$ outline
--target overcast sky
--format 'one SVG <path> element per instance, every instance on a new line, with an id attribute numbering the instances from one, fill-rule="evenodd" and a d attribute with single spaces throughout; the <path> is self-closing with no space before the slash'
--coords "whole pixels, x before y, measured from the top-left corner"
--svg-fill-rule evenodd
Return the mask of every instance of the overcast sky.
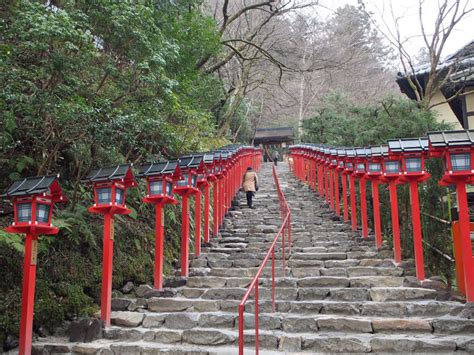
<path id="1" fill-rule="evenodd" d="M 409 39 L 405 47 L 415 55 L 424 46 L 424 42 L 421 36 L 421 32 L 418 11 L 418 0 L 364 0 L 367 10 L 373 12 L 375 21 L 386 31 L 388 25 L 391 31 L 394 31 L 394 23 L 390 8 L 391 3 L 395 16 L 404 18 L 400 22 L 400 29 L 402 36 Z M 454 52 L 472 40 L 474 40 L 474 12 L 471 13 L 459 23 L 446 44 L 443 56 L 447 55 Z M 438 12 L 438 0 L 425 0 L 423 8 L 423 16 L 425 28 L 427 33 L 432 33 L 436 16 Z M 357 6 L 358 0 L 320 0 L 320 4 L 330 9 L 335 9 L 346 4 Z M 474 8 L 474 0 L 461 0 L 463 4 L 467 4 L 468 9 Z M 326 9 L 322 14 L 319 7 L 318 11 L 323 16 L 328 16 L 331 11 Z M 453 0 L 449 0 L 451 4 Z"/>

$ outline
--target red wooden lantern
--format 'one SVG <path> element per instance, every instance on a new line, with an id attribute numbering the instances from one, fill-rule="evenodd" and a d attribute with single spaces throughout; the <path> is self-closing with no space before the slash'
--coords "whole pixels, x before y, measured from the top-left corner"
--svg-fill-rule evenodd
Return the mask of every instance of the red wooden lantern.
<path id="1" fill-rule="evenodd" d="M 431 176 L 426 171 L 424 165 L 428 150 L 428 138 L 416 138 L 412 139 L 408 138 L 406 139 L 397 139 L 388 141 L 390 155 L 401 159 L 401 172 L 399 182 L 410 184 L 410 188 L 412 215 L 413 235 L 415 255 L 416 271 L 417 277 L 420 281 L 425 279 L 421 224 L 418 189 L 418 183 L 425 181 Z"/>
<path id="2" fill-rule="evenodd" d="M 94 189 L 94 205 L 87 210 L 90 212 L 104 215 L 103 252 L 102 286 L 101 303 L 101 318 L 104 322 L 106 326 L 110 326 L 112 279 L 113 250 L 114 238 L 114 214 L 120 214 L 125 215 L 131 212 L 125 205 L 126 197 L 126 189 L 137 185 L 130 164 L 125 164 L 112 167 L 96 169 L 90 172 L 85 180 L 93 183 Z"/>
<path id="3" fill-rule="evenodd" d="M 178 202 L 173 195 L 173 189 L 175 181 L 179 179 L 181 173 L 178 165 L 178 161 L 166 161 L 146 164 L 140 167 L 139 177 L 146 178 L 147 184 L 147 193 L 143 201 L 147 203 L 151 203 L 155 205 L 155 249 L 154 272 L 154 289 L 163 290 L 163 265 L 164 243 L 164 206 L 167 204 L 177 204 Z"/>
<path id="4" fill-rule="evenodd" d="M 7 197 L 13 199 L 14 215 L 14 221 L 11 226 L 5 228 L 5 232 L 25 234 L 25 248 L 23 269 L 22 300 L 20 327 L 19 350 L 19 355 L 31 354 L 32 334 L 32 330 L 34 311 L 34 303 L 38 240 L 38 235 L 55 235 L 60 231 L 51 224 L 52 213 L 55 202 L 67 202 L 66 198 L 63 194 L 58 182 L 58 176 L 39 176 L 37 177 L 30 177 L 14 182 L 2 197 Z"/>
<path id="5" fill-rule="evenodd" d="M 365 178 L 366 172 L 366 165 L 368 158 L 370 154 L 370 148 L 355 148 L 355 156 L 356 154 L 354 161 L 354 170 L 353 174 L 357 179 L 361 179 Z"/>
<path id="6" fill-rule="evenodd" d="M 182 217 L 181 240 L 181 276 L 187 277 L 189 274 L 189 214 L 188 197 L 200 193 L 199 189 L 197 187 L 197 179 L 198 171 L 201 167 L 202 159 L 191 156 L 184 156 L 179 159 L 179 166 L 181 170 L 181 180 L 178 180 L 174 188 L 173 192 L 181 196 L 182 196 Z"/>
<path id="7" fill-rule="evenodd" d="M 122 214 L 129 214 L 131 211 L 125 206 L 126 196 L 126 189 L 128 188 L 137 186 L 130 164 L 125 164 L 112 167 L 96 169 L 89 173 L 85 180 L 93 183 L 94 191 L 94 205 L 89 208 L 89 212 L 94 213 L 107 215 Z"/>
<path id="8" fill-rule="evenodd" d="M 137 176 L 141 178 L 146 178 L 147 184 L 147 193 L 143 201 L 147 203 L 173 204 L 177 204 L 177 201 L 174 197 L 173 193 L 175 182 L 181 178 L 181 171 L 177 160 L 173 161 L 168 161 L 148 163 L 140 167 L 140 171 Z"/>
<path id="9" fill-rule="evenodd" d="M 454 221 L 452 225 L 453 233 L 454 250 L 456 265 L 456 274 L 458 287 L 461 292 L 465 294 L 468 302 L 474 302 L 474 260 L 472 254 L 472 243 L 470 235 L 471 225 L 470 220 L 466 189 L 466 184 L 474 184 L 474 130 L 463 130 L 461 131 L 455 131 L 433 132 L 428 133 L 430 155 L 434 157 L 442 157 L 444 165 L 444 175 L 440 181 L 440 185 L 455 185 L 457 194 L 459 221 Z"/>

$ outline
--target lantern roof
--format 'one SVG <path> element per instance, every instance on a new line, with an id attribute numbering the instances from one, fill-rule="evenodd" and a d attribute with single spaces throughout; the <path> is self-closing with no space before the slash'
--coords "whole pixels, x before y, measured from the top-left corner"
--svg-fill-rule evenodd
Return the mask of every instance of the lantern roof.
<path id="1" fill-rule="evenodd" d="M 11 198 L 38 195 L 42 194 L 46 194 L 51 196 L 54 202 L 62 201 L 66 202 L 67 200 L 63 194 L 58 181 L 58 175 L 48 175 L 42 176 L 29 177 L 19 180 L 15 181 L 1 197 L 6 197 Z"/>
<path id="2" fill-rule="evenodd" d="M 215 159 L 215 153 L 213 152 L 204 152 L 206 153 L 202 153 L 203 157 L 203 160 L 205 164 L 213 164 L 213 163 Z"/>
<path id="3" fill-rule="evenodd" d="M 229 158 L 230 158 L 231 155 L 229 151 L 224 150 L 220 150 L 219 152 L 220 154 L 221 160 L 225 160 Z"/>
<path id="4" fill-rule="evenodd" d="M 374 157 L 381 157 L 388 156 L 388 153 L 389 149 L 387 145 L 382 145 L 378 146 L 371 146 L 370 148 L 371 156 Z"/>
<path id="5" fill-rule="evenodd" d="M 360 147 L 359 148 L 355 148 L 355 153 L 357 157 L 369 157 L 371 155 L 371 151 L 370 148 Z"/>
<path id="6" fill-rule="evenodd" d="M 402 152 L 400 153 L 409 152 L 423 152 L 428 150 L 428 137 L 423 137 L 421 138 L 410 138 L 394 139 L 388 140 L 388 144 L 390 152 Z"/>
<path id="7" fill-rule="evenodd" d="M 170 175 L 170 174 L 174 175 L 179 174 L 179 165 L 177 160 L 170 161 L 154 162 L 145 164 L 140 167 L 140 171 L 138 177 L 152 176 L 161 175 Z"/>
<path id="8" fill-rule="evenodd" d="M 132 164 L 122 164 L 115 166 L 110 167 L 95 169 L 90 171 L 85 180 L 89 182 L 101 182 L 108 181 L 123 180 L 126 187 L 136 186 L 136 183 L 134 175 L 132 171 Z"/>
<path id="9" fill-rule="evenodd" d="M 346 150 L 345 148 L 338 148 L 337 151 L 337 155 L 340 157 L 345 157 L 347 155 Z"/>
<path id="10" fill-rule="evenodd" d="M 428 132 L 428 138 L 431 146 L 435 148 L 453 147 L 466 146 L 474 146 L 474 130 L 456 130 L 454 131 L 448 131 Z"/>
<path id="11" fill-rule="evenodd" d="M 189 169 L 196 169 L 201 168 L 204 163 L 203 160 L 203 155 L 188 155 L 180 157 L 178 161 L 179 161 L 179 166 L 180 168 Z"/>
<path id="12" fill-rule="evenodd" d="M 346 156 L 350 158 L 352 158 L 356 156 L 356 153 L 355 149 L 351 148 L 347 149 L 346 150 Z"/>
<path id="13" fill-rule="evenodd" d="M 337 155 L 337 149 L 335 148 L 330 148 L 330 154 L 333 155 Z"/>
<path id="14" fill-rule="evenodd" d="M 216 163 L 214 162 L 219 162 L 221 159 L 221 152 L 219 151 L 214 151 L 213 153 L 212 151 L 213 157 L 213 162 Z"/>

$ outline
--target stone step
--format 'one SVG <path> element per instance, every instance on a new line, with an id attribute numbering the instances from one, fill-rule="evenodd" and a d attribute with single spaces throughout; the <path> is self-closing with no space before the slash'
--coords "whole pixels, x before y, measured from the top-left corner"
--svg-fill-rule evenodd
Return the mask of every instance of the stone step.
<path id="1" fill-rule="evenodd" d="M 385 318 L 362 316 L 344 316 L 320 314 L 308 316 L 304 315 L 293 315 L 285 313 L 261 313 L 259 317 L 259 328 L 267 330 L 280 330 L 288 333 L 331 332 L 384 333 L 392 333 L 403 334 L 407 333 L 462 334 L 472 334 L 474 327 L 474 320 L 456 317 L 447 318 Z M 236 313 L 222 312 L 207 312 L 203 313 L 189 312 L 155 313 L 149 312 L 145 313 L 131 312 L 112 312 L 111 318 L 112 324 L 131 327 L 171 329 L 216 328 L 233 329 L 238 327 L 238 317 Z M 253 313 L 244 313 L 244 329 L 254 329 L 255 317 Z"/>
<path id="2" fill-rule="evenodd" d="M 389 352 L 402 353 L 419 352 L 474 353 L 474 306 L 452 301 L 441 301 L 447 295 L 430 288 L 430 282 L 420 283 L 413 276 L 413 262 L 405 260 L 402 268 L 394 264 L 391 247 L 386 240 L 378 251 L 373 234 L 366 238 L 336 217 L 327 204 L 305 185 L 295 180 L 284 165 L 278 167 L 281 184 L 292 212 L 291 255 L 285 247 L 286 269 L 282 270 L 281 240 L 277 244 L 275 250 L 275 313 L 272 301 L 271 259 L 266 265 L 259 281 L 259 321 L 261 354 L 272 354 Z M 244 194 L 238 194 L 220 229 L 219 238 L 211 238 L 210 243 L 203 246 L 200 257 L 190 256 L 190 275 L 187 279 L 178 276 L 166 278 L 164 291 L 153 290 L 148 286 L 140 286 L 133 294 L 141 297 L 113 299 L 112 327 L 105 331 L 105 338 L 89 344 L 69 344 L 66 339 L 45 338 L 34 345 L 44 353 L 141 354 L 237 354 L 238 306 L 250 283 L 257 272 L 281 225 L 277 194 L 274 189 L 270 164 L 266 164 L 259 174 L 262 186 L 255 198 L 255 210 L 247 209 Z M 246 354 L 254 353 L 255 302 L 252 293 L 245 306 L 245 334 Z"/>
<path id="3" fill-rule="evenodd" d="M 276 307 L 277 312 L 314 314 L 357 315 L 380 317 L 422 317 L 457 316 L 466 317 L 463 313 L 469 312 L 464 305 L 458 302 L 429 300 L 411 301 L 386 301 L 382 302 L 363 300 L 346 300 L 340 289 L 329 289 L 329 295 L 333 294 L 332 298 L 339 298 L 339 300 L 298 300 L 292 301 L 280 300 L 277 292 Z M 147 309 L 152 312 L 237 312 L 239 300 L 215 300 L 196 298 L 172 297 L 152 298 L 144 300 L 130 300 L 130 304 L 124 306 L 121 310 Z M 272 302 L 268 300 L 260 300 L 259 305 L 261 312 L 272 312 Z M 245 307 L 245 312 L 254 312 L 254 300 L 249 300 Z M 137 303 L 142 303 L 138 308 Z"/>
<path id="4" fill-rule="evenodd" d="M 258 270 L 258 267 L 240 268 L 228 268 L 217 268 L 207 269 L 206 277 L 207 276 L 235 277 L 249 277 L 253 278 L 256 274 Z M 283 277 L 283 271 L 282 267 L 281 260 L 275 262 L 275 277 Z M 262 277 L 271 277 L 272 273 L 271 264 L 271 259 L 267 264 L 270 266 L 265 267 L 262 273 Z M 285 270 L 285 276 L 290 274 L 291 269 L 287 267 Z M 194 269 L 190 269 L 190 272 L 196 271 Z"/>
<path id="5" fill-rule="evenodd" d="M 111 351 L 115 354 L 149 354 L 162 353 L 185 354 L 231 354 L 236 352 L 237 332 L 218 329 L 202 329 L 198 328 L 185 330 L 155 331 L 148 329 L 134 329 L 112 328 L 105 333 L 110 339 L 103 340 L 99 343 L 66 343 L 66 339 L 59 339 L 55 342 L 35 343 L 34 348 L 36 354 L 67 353 L 86 354 L 103 354 L 103 349 Z M 386 352 L 409 353 L 425 352 L 450 353 L 457 350 L 469 353 L 473 352 L 472 336 L 405 335 L 375 334 L 313 334 L 305 333 L 288 335 L 282 332 L 260 330 L 259 335 L 259 347 L 271 351 L 283 351 L 288 354 L 300 352 L 307 353 L 363 353 L 368 352 L 381 353 Z M 244 340 L 249 352 L 253 352 L 251 347 L 255 342 L 254 330 L 245 330 L 244 335 Z M 121 341 L 116 341 L 114 337 L 118 337 Z"/>

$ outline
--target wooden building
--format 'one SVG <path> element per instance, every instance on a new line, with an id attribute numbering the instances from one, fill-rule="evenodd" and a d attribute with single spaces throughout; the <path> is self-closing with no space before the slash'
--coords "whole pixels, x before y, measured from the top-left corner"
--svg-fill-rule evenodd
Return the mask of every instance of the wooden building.
<path id="1" fill-rule="evenodd" d="M 265 128 L 257 129 L 254 136 L 253 145 L 264 148 L 264 160 L 267 161 L 271 160 L 271 158 L 273 151 L 278 150 L 282 158 L 286 152 L 286 148 L 294 143 L 294 132 L 292 127 L 280 127 L 276 128 Z"/>
<path id="2" fill-rule="evenodd" d="M 430 104 L 434 105 L 433 110 L 437 112 L 437 119 L 451 124 L 454 129 L 474 129 L 474 39 L 472 41 L 453 54 L 441 60 L 436 69 L 440 79 L 443 83 L 440 88 L 430 100 Z M 431 68 L 429 64 L 425 64 L 414 68 L 414 75 L 410 78 L 420 84 L 419 92 L 423 90 L 427 82 L 429 73 Z M 402 93 L 406 94 L 409 98 L 415 100 L 416 96 L 405 75 L 399 72 L 396 79 Z M 448 100 L 454 95 L 460 93 L 454 99 Z"/>
<path id="3" fill-rule="evenodd" d="M 294 143 L 294 133 L 292 127 L 280 127 L 276 128 L 262 128 L 256 130 L 253 142 L 254 146 L 262 146 L 265 148 L 285 148 L 290 145 Z"/>

